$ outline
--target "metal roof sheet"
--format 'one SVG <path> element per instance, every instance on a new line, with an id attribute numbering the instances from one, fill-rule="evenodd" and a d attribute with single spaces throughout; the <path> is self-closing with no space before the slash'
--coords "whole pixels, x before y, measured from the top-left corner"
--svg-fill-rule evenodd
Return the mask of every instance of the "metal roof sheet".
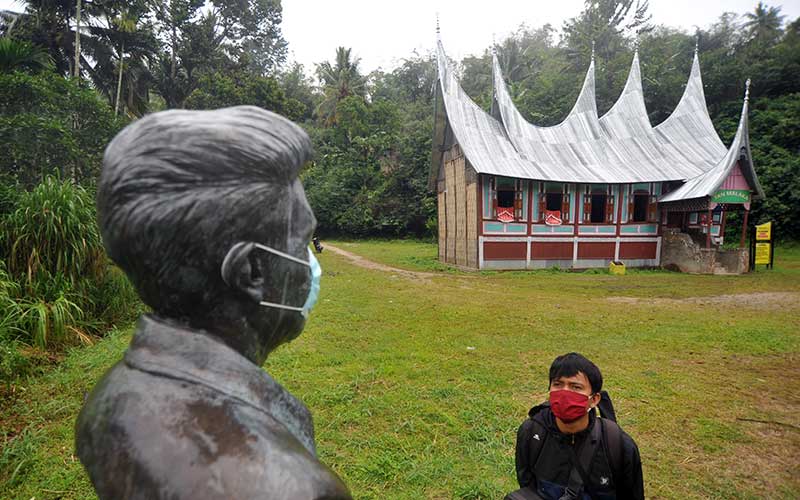
<path id="1" fill-rule="evenodd" d="M 497 59 L 493 57 L 494 111 L 499 120 L 486 113 L 466 95 L 455 77 L 440 40 L 437 44 L 440 87 L 443 107 L 454 134 L 476 172 L 512 177 L 565 182 L 596 183 L 627 183 L 695 179 L 709 174 L 729 157 L 739 158 L 725 148 L 714 129 L 706 107 L 698 58 L 696 52 L 686 87 L 680 101 L 671 115 L 657 127 L 652 127 L 647 116 L 642 88 L 638 52 L 634 56 L 625 86 L 618 100 L 602 118 L 597 116 L 595 96 L 594 61 L 590 64 L 580 93 L 571 111 L 560 124 L 549 127 L 540 127 L 526 121 L 513 103 L 503 78 Z M 732 149 L 738 151 L 739 146 L 735 140 Z M 736 135 L 747 134 L 745 117 L 745 129 Z"/>
<path id="2" fill-rule="evenodd" d="M 751 156 L 750 149 L 748 119 L 749 100 L 746 94 L 743 105 L 738 128 L 731 145 L 724 156 L 720 159 L 714 167 L 703 173 L 688 180 L 677 189 L 666 194 L 659 199 L 660 202 L 671 202 L 712 196 L 724 182 L 742 156 L 745 160 L 739 163 L 744 174 L 754 191 L 756 197 L 763 197 L 764 193 L 750 160 Z"/>

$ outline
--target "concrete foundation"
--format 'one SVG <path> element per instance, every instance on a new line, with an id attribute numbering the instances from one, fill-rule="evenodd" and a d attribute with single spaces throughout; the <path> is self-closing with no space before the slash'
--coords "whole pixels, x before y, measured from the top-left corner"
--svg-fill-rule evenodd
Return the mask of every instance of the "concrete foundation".
<path id="1" fill-rule="evenodd" d="M 725 250 L 714 247 L 707 249 L 696 242 L 691 235 L 683 233 L 676 229 L 667 228 L 664 232 L 662 242 L 661 266 L 665 268 L 688 273 L 703 274 L 741 274 L 748 271 L 749 253 L 747 248 Z"/>

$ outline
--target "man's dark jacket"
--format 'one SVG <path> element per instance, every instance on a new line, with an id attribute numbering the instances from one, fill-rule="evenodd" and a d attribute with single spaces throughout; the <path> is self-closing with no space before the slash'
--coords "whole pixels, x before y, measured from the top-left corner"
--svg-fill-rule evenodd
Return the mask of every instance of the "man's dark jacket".
<path id="1" fill-rule="evenodd" d="M 517 478 L 521 488 L 529 487 L 535 490 L 544 498 L 557 500 L 569 482 L 572 465 L 570 447 L 580 456 L 581 447 L 585 444 L 594 446 L 595 450 L 589 468 L 585 471 L 589 479 L 588 484 L 584 484 L 584 498 L 598 499 L 637 500 L 644 499 L 642 468 L 638 449 L 632 438 L 620 429 L 619 433 L 620 439 L 613 444 L 609 438 L 602 442 L 592 443 L 592 430 L 595 425 L 602 425 L 594 410 L 589 413 L 589 426 L 585 430 L 573 435 L 560 433 L 548 404 L 534 406 L 530 411 L 528 418 L 518 429 L 515 457 Z M 619 470 L 613 470 L 609 446 L 618 446 L 617 454 L 620 458 Z M 617 426 L 612 420 L 604 419 L 607 426 Z M 531 456 L 533 449 L 539 448 L 538 457 Z M 537 446 L 532 446 L 532 440 L 538 440 Z"/>

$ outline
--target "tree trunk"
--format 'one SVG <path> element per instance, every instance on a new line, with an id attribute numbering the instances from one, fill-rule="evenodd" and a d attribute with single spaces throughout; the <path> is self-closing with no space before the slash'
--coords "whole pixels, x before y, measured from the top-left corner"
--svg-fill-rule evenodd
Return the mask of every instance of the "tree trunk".
<path id="1" fill-rule="evenodd" d="M 119 71 L 117 88 L 116 92 L 115 107 L 114 113 L 115 117 L 117 116 L 119 111 L 121 94 L 123 73 L 124 65 L 124 40 L 121 45 L 119 56 Z"/>
<path id="2" fill-rule="evenodd" d="M 76 21 L 75 40 L 74 47 L 75 45 L 74 77 L 80 79 L 80 58 L 81 54 L 80 43 L 81 14 L 81 0 L 76 0 Z"/>

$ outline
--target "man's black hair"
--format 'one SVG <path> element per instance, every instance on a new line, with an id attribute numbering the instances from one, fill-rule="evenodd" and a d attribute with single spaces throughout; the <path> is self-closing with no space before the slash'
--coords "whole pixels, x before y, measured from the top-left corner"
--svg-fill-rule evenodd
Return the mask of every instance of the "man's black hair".
<path id="1" fill-rule="evenodd" d="M 584 373 L 590 383 L 592 394 L 599 393 L 602 388 L 603 379 L 600 370 L 595 364 L 579 353 L 572 352 L 558 357 L 553 361 L 549 371 L 549 384 L 561 377 L 571 377 L 576 375 L 580 372 Z"/>

